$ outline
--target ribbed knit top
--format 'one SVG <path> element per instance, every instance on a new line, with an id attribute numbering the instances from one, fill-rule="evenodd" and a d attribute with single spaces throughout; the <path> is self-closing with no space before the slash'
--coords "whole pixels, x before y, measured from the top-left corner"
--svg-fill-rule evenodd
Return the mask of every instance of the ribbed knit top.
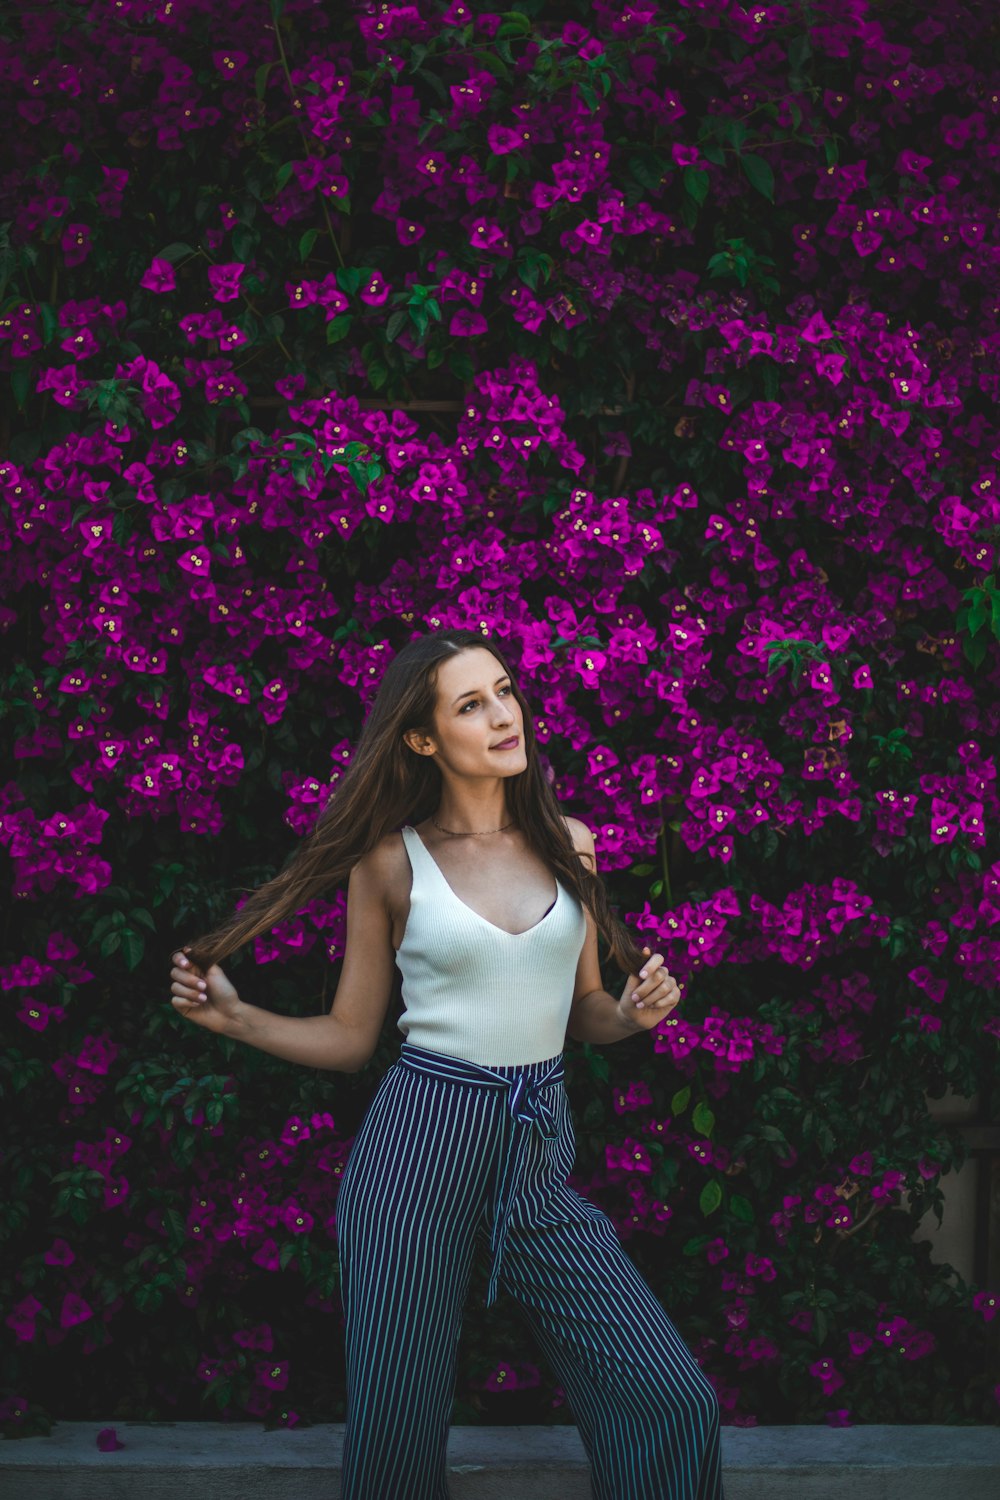
<path id="1" fill-rule="evenodd" d="M 410 1043 L 487 1066 L 513 1066 L 544 1061 L 562 1053 L 573 994 L 577 964 L 587 930 L 582 904 L 556 879 L 556 898 L 543 917 L 530 928 L 515 935 L 483 918 L 457 896 L 414 827 L 406 824 L 401 830 L 412 871 L 409 913 L 396 961 L 402 976 L 403 1012 L 397 1026 Z"/>

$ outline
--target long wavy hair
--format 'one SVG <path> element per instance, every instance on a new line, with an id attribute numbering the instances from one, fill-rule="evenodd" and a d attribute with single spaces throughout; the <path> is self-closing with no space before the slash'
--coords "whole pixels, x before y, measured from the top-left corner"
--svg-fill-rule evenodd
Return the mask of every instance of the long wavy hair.
<path id="1" fill-rule="evenodd" d="M 388 662 L 349 766 L 339 779 L 315 824 L 276 876 L 251 892 L 243 905 L 219 926 L 185 943 L 192 961 L 204 971 L 304 907 L 311 900 L 343 884 L 362 857 L 403 824 L 420 822 L 438 808 L 442 786 L 441 772 L 433 760 L 413 752 L 402 737 L 410 729 L 433 735 L 439 663 L 471 648 L 487 648 L 510 677 L 513 694 L 521 707 L 527 764 L 524 771 L 508 778 L 505 790 L 508 814 L 533 850 L 590 912 L 615 961 L 627 975 L 638 971 L 646 957 L 612 908 L 601 875 L 589 870 L 574 847 L 555 796 L 539 764 L 532 713 L 506 660 L 493 640 L 474 630 L 440 629 L 411 640 Z"/>

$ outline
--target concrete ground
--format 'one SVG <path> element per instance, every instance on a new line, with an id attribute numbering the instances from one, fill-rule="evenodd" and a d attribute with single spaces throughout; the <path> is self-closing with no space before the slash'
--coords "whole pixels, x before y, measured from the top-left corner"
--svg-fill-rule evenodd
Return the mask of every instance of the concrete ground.
<path id="1" fill-rule="evenodd" d="M 339 1495 L 343 1424 L 320 1424 L 301 1430 L 265 1430 L 255 1423 L 58 1422 L 50 1435 L 0 1443 L 0 1492 L 6 1500 L 333 1500 Z M 725 1500 L 997 1500 L 1000 1495 L 1000 1426 L 870 1426 L 837 1429 L 820 1426 L 722 1428 Z M 448 1448 L 451 1500 L 592 1500 L 585 1456 L 576 1427 L 452 1427 Z M 103 1427 L 115 1427 L 122 1449 L 100 1452 L 95 1441 Z"/>

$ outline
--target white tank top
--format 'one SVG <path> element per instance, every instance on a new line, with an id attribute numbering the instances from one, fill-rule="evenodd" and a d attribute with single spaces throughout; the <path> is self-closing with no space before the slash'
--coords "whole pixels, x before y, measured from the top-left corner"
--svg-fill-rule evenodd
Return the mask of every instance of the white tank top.
<path id="1" fill-rule="evenodd" d="M 412 869 L 409 916 L 395 960 L 402 976 L 403 1012 L 397 1026 L 410 1043 L 487 1066 L 517 1066 L 546 1060 L 562 1054 L 575 983 L 576 968 L 588 927 L 581 902 L 556 879 L 556 898 L 543 917 L 530 928 L 514 935 L 483 918 L 456 895 L 414 827 L 405 824 L 401 831 Z"/>

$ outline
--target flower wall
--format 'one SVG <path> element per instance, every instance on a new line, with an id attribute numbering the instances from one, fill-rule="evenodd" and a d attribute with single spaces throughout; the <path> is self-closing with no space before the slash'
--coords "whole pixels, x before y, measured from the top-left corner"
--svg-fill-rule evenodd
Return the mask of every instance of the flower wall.
<path id="1" fill-rule="evenodd" d="M 8 1436 L 45 1431 L 56 1418 L 343 1420 L 345 1396 L 336 1243 L 336 1185 L 367 1098 L 398 1045 L 394 1014 L 365 1074 L 310 1073 L 195 1030 L 169 1007 L 169 956 L 181 933 L 204 929 L 279 867 L 337 783 L 388 658 L 417 631 L 471 624 L 508 650 L 536 712 L 541 751 L 567 811 L 589 823 L 618 908 L 684 984 L 682 1005 L 653 1033 L 603 1049 L 567 1044 L 579 1148 L 574 1183 L 604 1207 L 711 1378 L 728 1422 L 997 1421 L 997 1287 L 951 1277 L 912 1233 L 966 1147 L 927 1112 L 948 1085 L 998 1117 L 1000 854 L 997 831 L 1000 252 L 994 11 L 988 4 L 824 0 L 808 5 L 533 3 L 498 13 L 471 4 L 64 3 L 26 6 L 3 27 L 2 324 L 0 696 L 9 772 L 0 787 L 5 919 L 1 1425 Z M 474 1279 L 459 1356 L 455 1421 L 572 1421 L 564 1395 L 516 1319 L 485 1316 Z M 345 893 L 331 891 L 228 966 L 244 998 L 295 1014 L 330 1009 L 343 948 Z"/>

